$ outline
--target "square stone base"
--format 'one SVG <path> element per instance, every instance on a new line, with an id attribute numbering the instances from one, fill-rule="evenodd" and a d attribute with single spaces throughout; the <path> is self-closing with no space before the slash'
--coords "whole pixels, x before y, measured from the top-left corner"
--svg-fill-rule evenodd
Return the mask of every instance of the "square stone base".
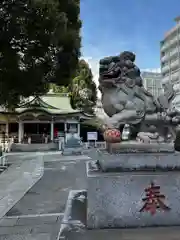
<path id="1" fill-rule="evenodd" d="M 180 232 L 180 227 L 159 227 L 141 228 L 131 229 L 133 228 L 123 229 L 96 229 L 90 230 L 86 228 L 86 220 L 87 196 L 86 192 L 82 190 L 83 191 L 70 191 L 63 220 L 61 226 L 59 234 L 57 240 L 110 240 L 108 239 L 117 240 L 161 240 L 159 239 L 168 240 L 179 240 Z"/>
<path id="2" fill-rule="evenodd" d="M 87 226 L 89 229 L 110 228 L 142 227 L 167 226 L 180 225 L 180 170 L 165 171 L 165 169 L 156 171 L 157 170 L 143 171 L 135 171 L 129 170 L 118 172 L 102 172 L 97 166 L 88 161 L 87 166 L 88 189 L 87 196 L 88 200 L 87 213 Z M 155 205 L 154 212 L 152 203 L 148 209 L 147 201 L 149 204 L 152 199 L 148 200 L 150 192 L 146 191 L 149 188 L 153 189 L 153 183 L 155 187 L 159 187 L 154 194 L 161 195 L 160 197 L 152 197 Z"/>
<path id="3" fill-rule="evenodd" d="M 62 155 L 66 156 L 77 155 L 82 155 L 83 154 L 81 146 L 80 148 L 64 148 L 62 152 Z"/>
<path id="4" fill-rule="evenodd" d="M 164 228 L 158 227 L 160 228 L 151 228 L 131 229 L 117 229 L 91 230 L 79 231 L 73 232 L 75 231 L 69 231 L 66 236 L 65 238 L 59 238 L 59 240 L 63 239 L 64 240 L 162 240 L 179 240 L 180 232 L 180 228 L 178 227 L 162 227 Z"/>

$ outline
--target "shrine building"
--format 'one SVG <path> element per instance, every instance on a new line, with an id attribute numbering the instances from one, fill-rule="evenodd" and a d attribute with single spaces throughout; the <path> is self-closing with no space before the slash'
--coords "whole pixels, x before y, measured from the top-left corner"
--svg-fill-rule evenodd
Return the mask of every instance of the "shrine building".
<path id="1" fill-rule="evenodd" d="M 36 97 L 31 97 L 18 106 L 14 111 L 10 111 L 0 107 L 0 133 L 4 135 L 9 138 L 13 138 L 15 143 L 27 143 L 28 139 L 30 139 L 31 143 L 43 143 L 46 135 L 46 142 L 52 142 L 56 137 L 60 136 L 64 136 L 70 132 L 72 132 L 80 136 L 80 119 L 83 118 L 83 114 L 81 111 L 72 109 L 69 98 L 67 94 L 57 94 L 50 92 L 45 95 Z"/>

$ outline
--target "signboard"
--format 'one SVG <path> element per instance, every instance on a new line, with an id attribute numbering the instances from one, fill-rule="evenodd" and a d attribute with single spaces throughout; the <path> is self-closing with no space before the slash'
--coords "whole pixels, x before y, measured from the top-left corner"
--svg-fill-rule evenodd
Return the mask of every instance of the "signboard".
<path id="1" fill-rule="evenodd" d="M 97 133 L 98 132 L 87 132 L 87 140 L 90 141 L 97 141 L 97 136 L 98 138 Z"/>

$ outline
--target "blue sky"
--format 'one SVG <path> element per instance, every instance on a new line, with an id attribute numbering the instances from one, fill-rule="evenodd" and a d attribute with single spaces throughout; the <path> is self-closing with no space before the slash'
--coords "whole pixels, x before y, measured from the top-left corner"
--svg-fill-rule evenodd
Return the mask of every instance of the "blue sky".
<path id="1" fill-rule="evenodd" d="M 160 67 L 160 40 L 162 40 L 164 35 L 169 29 L 175 25 L 174 18 L 180 15 L 180 0 L 81 0 L 81 19 L 83 23 L 82 32 L 82 52 L 84 57 L 89 61 L 92 66 L 95 75 L 97 72 L 97 65 L 99 58 L 106 56 L 115 55 L 124 50 L 131 50 L 137 54 L 136 63 L 142 69 L 152 68 L 152 69 Z"/>

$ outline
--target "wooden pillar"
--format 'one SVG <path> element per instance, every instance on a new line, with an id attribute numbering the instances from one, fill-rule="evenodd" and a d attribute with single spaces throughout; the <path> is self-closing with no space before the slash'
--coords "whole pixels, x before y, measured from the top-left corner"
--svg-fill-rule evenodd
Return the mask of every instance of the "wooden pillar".
<path id="1" fill-rule="evenodd" d="M 67 122 L 65 120 L 64 125 L 64 130 L 65 134 L 64 139 L 66 144 L 67 136 Z"/>
<path id="2" fill-rule="evenodd" d="M 9 123 L 7 121 L 5 129 L 6 136 L 9 136 Z"/>
<path id="3" fill-rule="evenodd" d="M 21 143 L 24 135 L 24 126 L 23 122 L 20 121 L 19 123 L 18 134 L 18 142 Z"/>
<path id="4" fill-rule="evenodd" d="M 78 129 L 78 135 L 80 138 L 80 123 L 79 122 L 77 127 Z"/>
<path id="5" fill-rule="evenodd" d="M 51 132 L 50 137 L 52 142 L 54 139 L 54 121 L 52 119 L 51 124 Z"/>

